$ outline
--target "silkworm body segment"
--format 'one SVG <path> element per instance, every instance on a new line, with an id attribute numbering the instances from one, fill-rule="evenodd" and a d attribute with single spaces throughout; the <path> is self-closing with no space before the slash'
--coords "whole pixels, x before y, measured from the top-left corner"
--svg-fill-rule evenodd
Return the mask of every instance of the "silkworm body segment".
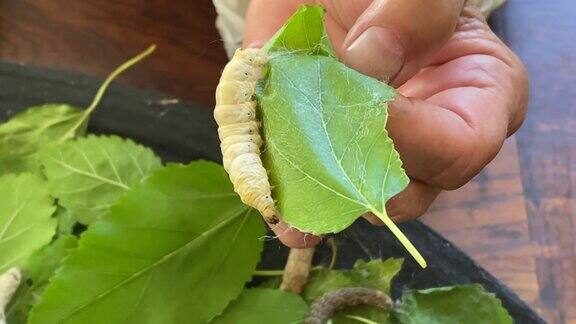
<path id="1" fill-rule="evenodd" d="M 247 103 L 228 105 L 217 105 L 214 112 L 214 115 L 218 124 L 221 125 L 231 125 L 255 120 L 256 108 L 254 102 L 245 102 Z"/>
<path id="2" fill-rule="evenodd" d="M 244 203 L 260 211 L 266 221 L 273 224 L 278 222 L 278 215 L 274 201 L 271 194 L 271 188 L 266 170 L 263 166 L 260 154 L 260 149 L 262 142 L 259 131 L 260 127 L 256 114 L 256 102 L 252 100 L 257 82 L 262 74 L 261 68 L 267 61 L 266 53 L 258 49 L 239 49 L 224 69 L 218 86 L 216 90 L 216 106 L 214 112 L 214 117 L 219 127 L 218 132 L 221 143 L 221 148 L 224 168 L 228 173 L 236 191 Z"/>
<path id="3" fill-rule="evenodd" d="M 223 79 L 221 78 L 216 90 L 216 101 L 217 105 L 222 104 L 222 105 L 237 104 L 245 103 L 250 101 L 252 96 L 254 93 L 255 83 L 253 82 L 240 81 Z"/>

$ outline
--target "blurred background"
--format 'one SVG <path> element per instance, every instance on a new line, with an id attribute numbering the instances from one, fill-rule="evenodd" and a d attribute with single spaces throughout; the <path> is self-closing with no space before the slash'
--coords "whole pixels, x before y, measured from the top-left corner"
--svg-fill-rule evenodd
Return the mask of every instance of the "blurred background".
<path id="1" fill-rule="evenodd" d="M 531 98 L 528 115 L 523 127 L 516 135 L 508 139 L 499 155 L 481 174 L 463 188 L 442 194 L 422 220 L 465 251 L 481 265 L 509 286 L 551 323 L 576 323 L 576 307 L 572 304 L 576 298 L 576 109 L 576 0 L 511 0 L 491 18 L 492 26 L 523 60 L 531 77 Z M 216 12 L 211 1 L 120 0 L 116 1 L 0 0 L 0 60 L 80 72 L 90 75 L 103 77 L 115 67 L 153 42 L 159 47 L 151 58 L 120 78 L 122 82 L 138 87 L 163 93 L 168 98 L 184 99 L 210 110 L 214 103 L 214 90 L 227 57 L 215 25 Z"/>

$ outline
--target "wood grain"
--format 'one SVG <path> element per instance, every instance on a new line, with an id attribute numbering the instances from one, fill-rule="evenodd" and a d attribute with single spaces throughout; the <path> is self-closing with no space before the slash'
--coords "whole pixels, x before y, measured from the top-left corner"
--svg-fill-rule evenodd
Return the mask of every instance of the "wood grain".
<path id="1" fill-rule="evenodd" d="M 507 140 L 498 156 L 476 177 L 463 187 L 455 191 L 443 192 L 430 209 L 426 215 L 422 217 L 423 222 L 435 229 L 468 254 L 491 273 L 510 287 L 526 302 L 536 309 L 540 309 L 539 296 L 539 288 L 536 272 L 535 255 L 529 235 L 527 214 L 521 179 L 516 140 L 513 136 Z"/>
<path id="2" fill-rule="evenodd" d="M 499 156 L 473 181 L 459 190 L 442 194 L 430 211 L 423 219 L 467 252 L 479 263 L 505 282 L 525 300 L 538 309 L 549 323 L 576 323 L 576 308 L 572 305 L 576 297 L 576 114 L 576 2 L 572 0 L 511 0 L 498 17 L 497 25 L 513 48 L 525 62 L 532 80 L 532 97 L 526 123 L 516 137 L 508 140 Z M 0 0 L 0 59 L 80 71 L 91 75 L 104 76 L 121 62 L 153 43 L 158 44 L 158 50 L 151 58 L 121 78 L 125 82 L 210 106 L 214 103 L 213 92 L 226 58 L 214 25 L 215 13 L 210 1 L 124 0 L 120 1 Z"/>
<path id="3" fill-rule="evenodd" d="M 60 68 L 71 69 L 103 77 L 117 65 L 144 49 L 152 42 L 159 47 L 154 55 L 121 78 L 131 84 L 147 89 L 157 90 L 177 97 L 212 106 L 214 102 L 213 91 L 218 81 L 221 68 L 227 59 L 215 27 L 215 10 L 210 0 L 181 1 L 149 0 L 94 1 L 38 0 L 0 0 L 0 57 L 7 60 Z"/>
<path id="4" fill-rule="evenodd" d="M 527 120 L 517 136 L 522 178 L 528 218 L 529 237 L 535 249 L 537 275 L 540 288 L 540 298 L 543 316 L 552 323 L 576 323 L 576 246 L 576 70 L 576 11 L 576 2 L 572 0 L 540 1 L 535 0 L 511 1 L 503 13 L 503 22 L 507 40 L 526 64 L 531 80 L 531 100 Z"/>

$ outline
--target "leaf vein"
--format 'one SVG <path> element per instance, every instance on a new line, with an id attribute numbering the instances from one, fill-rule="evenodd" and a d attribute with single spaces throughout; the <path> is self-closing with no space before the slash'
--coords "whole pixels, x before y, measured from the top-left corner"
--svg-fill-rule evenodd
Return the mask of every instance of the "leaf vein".
<path id="1" fill-rule="evenodd" d="M 236 220 L 236 218 L 241 216 L 241 212 L 235 216 L 224 220 L 199 236 L 193 238 L 185 244 L 177 248 L 150 265 L 134 273 L 129 277 L 121 281 L 109 289 L 101 293 L 82 305 L 76 307 L 61 318 L 61 320 L 68 318 L 81 311 L 93 303 L 94 303 L 108 295 L 127 283 L 132 281 L 163 263 L 170 259 L 194 243 L 200 238 L 202 237 L 211 235 L 219 229 Z M 243 206 L 242 211 L 246 208 Z"/>
<path id="2" fill-rule="evenodd" d="M 95 173 L 91 173 L 68 164 L 63 161 L 58 160 L 50 155 L 49 157 L 53 162 L 70 171 L 79 174 L 83 175 L 90 178 L 96 179 L 109 184 L 115 186 L 119 187 L 123 189 L 129 189 L 130 187 L 125 184 L 121 182 L 115 181 L 116 180 L 106 178 Z"/>

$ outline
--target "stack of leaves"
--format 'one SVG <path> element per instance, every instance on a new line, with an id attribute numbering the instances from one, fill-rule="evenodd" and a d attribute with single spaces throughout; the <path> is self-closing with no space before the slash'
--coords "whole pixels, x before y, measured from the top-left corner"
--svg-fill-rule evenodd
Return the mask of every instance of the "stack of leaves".
<path id="1" fill-rule="evenodd" d="M 85 136 L 87 121 L 111 80 L 120 72 L 151 52 L 152 48 L 123 65 L 106 80 L 91 106 L 85 110 L 62 104 L 50 104 L 27 109 L 0 126 L 0 151 L 2 155 L 0 181 L 0 273 L 14 266 L 24 269 L 25 278 L 8 307 L 5 315 L 9 323 L 40 323 L 85 322 L 95 323 L 136 322 L 152 323 L 205 322 L 222 313 L 232 299 L 236 299 L 251 278 L 262 249 L 265 228 L 253 211 L 242 204 L 233 191 L 226 175 L 220 166 L 206 162 L 196 162 L 186 166 L 173 164 L 163 167 L 160 160 L 151 150 L 126 139 L 115 136 Z M 262 290 L 280 300 L 293 297 L 282 292 Z M 235 303 L 262 297 L 252 292 Z M 303 308 L 299 318 L 306 314 L 306 304 L 297 298 Z M 78 239 L 78 229 L 87 228 Z"/>
<path id="2" fill-rule="evenodd" d="M 187 165 L 171 164 L 164 166 L 151 150 L 129 140 L 113 136 L 85 136 L 88 119 L 111 80 L 120 72 L 148 54 L 150 50 L 125 63 L 106 80 L 92 104 L 85 111 L 62 103 L 30 108 L 0 125 L 0 272 L 15 266 L 23 269 L 25 277 L 5 313 L 9 324 L 31 323 L 300 323 L 308 314 L 309 304 L 325 293 L 342 287 L 361 286 L 389 293 L 391 280 L 400 270 L 401 260 L 358 261 L 352 270 L 315 269 L 302 296 L 267 287 L 244 288 L 253 276 L 262 251 L 265 226 L 256 212 L 242 204 L 222 167 L 214 163 L 199 161 Z M 316 40 L 315 51 L 327 57 L 315 59 L 283 57 L 281 53 L 272 62 L 269 83 L 295 81 L 295 77 L 277 78 L 277 74 L 290 73 L 283 65 L 296 62 L 344 75 L 358 86 L 372 89 L 371 96 L 360 97 L 367 113 L 351 112 L 347 118 L 361 126 L 356 134 L 345 134 L 336 141 L 330 154 L 323 151 L 329 147 L 328 134 L 322 139 L 323 147 L 317 151 L 305 146 L 307 156 L 319 164 L 306 166 L 305 178 L 298 171 L 304 166 L 284 144 L 275 140 L 274 130 L 268 128 L 266 135 L 272 139 L 268 161 L 275 177 L 293 176 L 302 178 L 303 185 L 324 189 L 313 197 L 332 212 L 336 201 L 344 207 L 331 228 L 326 221 L 318 224 L 322 231 L 341 230 L 357 217 L 354 213 L 370 210 L 383 213 L 385 200 L 406 185 L 399 164 L 383 129 L 386 111 L 374 106 L 391 97 L 392 90 L 347 70 L 333 59 L 325 35 L 316 37 L 311 28 L 309 36 Z M 403 323 L 472 323 L 476 322 L 511 323 L 510 318 L 497 299 L 476 285 L 407 292 L 391 312 L 363 307 L 342 311 L 334 319 L 335 323 L 357 322 L 380 323 L 394 320 Z M 320 11 L 315 7 L 307 7 L 297 13 L 273 42 L 288 42 L 300 24 L 316 28 Z M 282 210 L 295 217 L 293 222 L 307 228 L 310 220 L 300 219 L 293 201 L 295 197 L 289 184 L 279 189 Z M 332 134 L 343 116 L 337 113 L 329 119 L 336 124 L 311 122 L 308 132 L 289 133 L 295 143 L 320 131 Z M 286 127 L 300 117 L 299 126 L 306 125 L 304 116 L 272 109 L 263 118 L 278 131 L 289 131 L 274 121 L 274 114 L 291 119 Z M 370 144 L 374 155 L 358 165 L 353 158 L 366 144 L 365 133 L 384 141 Z M 375 174 L 374 158 L 390 154 L 389 171 Z M 312 98 L 295 84 L 294 98 L 310 97 L 314 110 L 327 99 Z M 333 85 L 320 85 L 324 94 L 344 85 L 335 80 Z M 270 102 L 273 89 L 265 85 L 261 102 Z M 371 181 L 362 184 L 361 174 L 370 174 Z M 374 124 L 361 120 L 376 115 Z"/>
<path id="3" fill-rule="evenodd" d="M 427 323 L 512 323 L 512 319 L 495 295 L 487 292 L 478 284 L 465 285 L 406 291 L 401 299 L 394 304 L 391 310 L 384 310 L 368 306 L 357 306 L 340 311 L 331 318 L 332 324 L 377 323 L 401 323 L 406 324 Z M 341 270 L 318 267 L 313 269 L 307 285 L 301 295 L 309 305 L 324 295 L 342 288 L 355 287 L 363 287 L 377 290 L 389 295 L 392 281 L 401 270 L 403 263 L 402 259 L 391 259 L 384 260 L 374 259 L 369 261 L 357 260 L 353 268 L 349 270 Z M 261 287 L 278 288 L 280 281 L 273 278 L 262 283 Z"/>

